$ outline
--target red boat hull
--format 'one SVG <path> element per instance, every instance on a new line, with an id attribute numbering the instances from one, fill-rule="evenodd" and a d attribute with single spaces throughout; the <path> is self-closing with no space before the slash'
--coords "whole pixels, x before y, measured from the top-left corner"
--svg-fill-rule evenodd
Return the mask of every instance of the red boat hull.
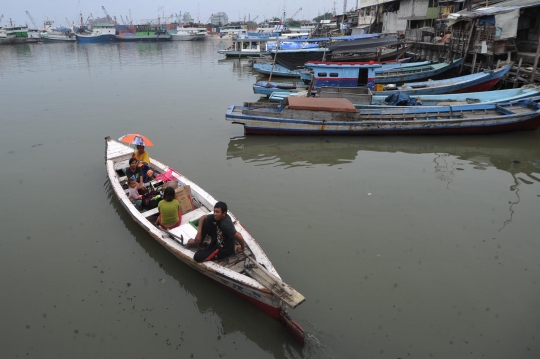
<path id="1" fill-rule="evenodd" d="M 498 78 L 479 84 L 459 90 L 451 92 L 449 93 L 460 93 L 479 92 L 486 91 L 490 90 L 497 84 L 500 79 L 501 78 Z"/>

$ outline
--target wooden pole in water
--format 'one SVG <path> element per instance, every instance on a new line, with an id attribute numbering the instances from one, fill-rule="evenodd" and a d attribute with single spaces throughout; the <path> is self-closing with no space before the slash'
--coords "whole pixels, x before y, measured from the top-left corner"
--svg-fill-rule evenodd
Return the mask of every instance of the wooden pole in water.
<path id="1" fill-rule="evenodd" d="M 518 66 L 514 80 L 513 87 L 514 88 L 516 88 L 518 79 L 519 79 L 519 74 L 521 67 L 522 61 L 522 57 L 520 57 L 519 61 Z"/>
<path id="2" fill-rule="evenodd" d="M 276 46 L 276 50 L 273 61 L 271 70 L 268 81 L 270 84 L 273 73 L 274 68 L 278 53 L 279 43 L 279 35 L 277 38 Z"/>
<path id="3" fill-rule="evenodd" d="M 537 49 L 533 66 L 531 74 L 529 79 L 529 83 L 534 83 L 534 79 L 536 72 L 537 67 L 539 58 L 540 56 L 540 38 L 539 36 L 537 47 Z"/>
<path id="4" fill-rule="evenodd" d="M 471 40 L 473 32 L 474 26 L 474 20 L 471 20 L 470 23 L 470 30 L 468 38 L 463 55 L 462 56 L 463 60 L 461 65 L 460 72 L 461 73 L 465 64 L 465 60 L 467 56 L 469 47 Z M 473 73 L 473 71 L 470 72 Z"/>

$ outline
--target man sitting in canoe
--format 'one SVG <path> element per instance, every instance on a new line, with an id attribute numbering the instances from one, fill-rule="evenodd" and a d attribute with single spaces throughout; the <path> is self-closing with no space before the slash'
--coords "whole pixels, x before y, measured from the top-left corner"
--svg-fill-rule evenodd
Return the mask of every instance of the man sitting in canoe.
<path id="1" fill-rule="evenodd" d="M 195 239 L 190 239 L 187 244 L 200 246 L 208 234 L 212 240 L 206 248 L 198 250 L 194 255 L 195 262 L 202 262 L 210 260 L 215 257 L 217 259 L 221 259 L 236 253 L 242 253 L 245 247 L 245 243 L 243 237 L 235 228 L 230 217 L 227 213 L 227 206 L 224 202 L 218 201 L 214 207 L 214 213 L 202 216 L 199 220 L 197 233 Z M 240 248 L 236 249 L 236 240 L 240 244 Z"/>

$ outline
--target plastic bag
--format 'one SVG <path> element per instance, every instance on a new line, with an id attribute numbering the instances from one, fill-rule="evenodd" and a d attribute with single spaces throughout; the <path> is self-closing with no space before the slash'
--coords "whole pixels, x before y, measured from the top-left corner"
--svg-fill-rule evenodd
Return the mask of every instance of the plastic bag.
<path id="1" fill-rule="evenodd" d="M 166 173 L 156 175 L 155 178 L 155 180 L 160 180 L 166 183 L 170 181 L 177 181 L 177 179 L 171 174 L 174 172 L 175 172 L 170 166 Z"/>

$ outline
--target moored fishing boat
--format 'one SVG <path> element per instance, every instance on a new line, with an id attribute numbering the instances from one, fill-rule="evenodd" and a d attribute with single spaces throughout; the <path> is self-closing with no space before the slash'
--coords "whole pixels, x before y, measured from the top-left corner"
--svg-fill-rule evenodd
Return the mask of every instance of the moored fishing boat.
<path id="1" fill-rule="evenodd" d="M 450 70 L 457 68 L 462 63 L 462 59 L 458 59 L 448 63 L 429 63 L 429 62 L 398 64 L 391 66 L 382 67 L 374 70 L 375 74 L 375 84 L 399 84 L 431 78 L 445 73 Z M 311 75 L 309 80 L 314 79 L 316 85 L 324 81 L 331 81 L 337 85 L 334 86 L 357 86 L 359 76 L 361 76 L 365 63 L 359 62 L 310 62 L 305 64 L 310 70 Z M 303 77 L 304 82 L 310 82 Z"/>
<path id="2" fill-rule="evenodd" d="M 292 77 L 309 78 L 309 81 L 303 81 L 308 84 L 311 80 L 312 76 L 310 72 L 305 71 L 304 67 L 292 70 L 272 61 L 273 60 L 259 62 L 259 59 L 253 66 L 254 70 L 264 75 L 268 75 L 272 72 L 273 76 Z M 397 60 L 396 59 L 386 62 L 375 62 L 373 61 L 355 64 L 381 64 L 381 71 L 390 70 L 396 68 L 403 68 L 426 65 L 431 63 L 428 61 L 412 63 L 408 63 L 411 58 L 402 58 Z"/>
<path id="3" fill-rule="evenodd" d="M 219 34 L 220 38 L 235 38 L 243 36 L 248 36 L 248 31 L 246 26 L 242 25 L 226 25 L 219 28 Z"/>
<path id="4" fill-rule="evenodd" d="M 45 43 L 64 42 L 76 42 L 76 36 L 72 29 L 66 28 L 53 28 L 54 21 L 50 20 L 46 20 L 44 23 L 44 30 L 41 34 L 42 41 Z"/>
<path id="5" fill-rule="evenodd" d="M 27 34 L 27 38 L 26 43 L 37 43 L 42 42 L 42 38 L 41 33 L 39 30 L 35 29 L 28 29 Z"/>
<path id="6" fill-rule="evenodd" d="M 102 43 L 112 41 L 115 37 L 116 30 L 114 25 L 110 24 L 98 24 L 93 26 L 91 33 L 76 33 L 76 38 L 77 42 L 82 43 Z"/>
<path id="7" fill-rule="evenodd" d="M 532 85 L 527 85 L 520 88 L 490 91 L 451 94 L 431 95 L 417 95 L 409 96 L 398 91 L 389 95 L 373 95 L 369 89 L 365 88 L 331 87 L 323 87 L 318 89 L 313 95 L 318 97 L 327 98 L 345 98 L 352 102 L 357 109 L 364 108 L 368 108 L 403 106 L 429 106 L 460 105 L 480 103 L 490 103 L 507 102 L 530 97 L 540 96 L 540 87 Z M 307 91 L 304 93 L 274 92 L 269 98 L 271 102 L 280 102 L 285 98 L 291 95 L 307 97 Z"/>
<path id="8" fill-rule="evenodd" d="M 406 93 L 410 96 L 415 95 L 432 95 L 452 93 L 462 93 L 487 91 L 497 84 L 500 79 L 510 71 L 511 65 L 506 65 L 500 68 L 448 79 L 408 83 L 399 86 L 391 85 L 382 86 L 382 91 L 376 91 L 372 94 L 377 95 L 387 96 L 394 92 L 400 91 Z M 360 71 L 360 75 L 356 78 L 341 77 L 341 81 L 336 80 L 337 76 L 334 76 L 329 72 L 317 74 L 313 87 L 315 89 L 328 86 L 335 87 L 361 88 L 366 87 L 371 90 L 375 90 L 376 77 L 375 72 L 378 66 L 372 65 L 373 66 L 365 65 Z M 307 86 L 300 84 L 277 84 L 263 81 L 259 81 L 253 85 L 253 93 L 265 95 L 269 97 L 273 92 L 279 91 L 281 92 L 288 91 L 293 93 L 306 90 Z M 308 63 L 305 67 L 309 67 Z"/>
<path id="9" fill-rule="evenodd" d="M 206 28 L 190 27 L 184 27 L 178 26 L 176 32 L 171 34 L 172 40 L 175 41 L 202 41 L 206 38 L 207 34 Z"/>
<path id="10" fill-rule="evenodd" d="M 0 45 L 4 45 L 11 44 L 15 42 L 15 34 L 10 32 L 9 35 L 6 30 L 7 29 L 1 28 L 0 29 Z"/>
<path id="11" fill-rule="evenodd" d="M 226 120 L 243 125 L 245 134 L 284 135 L 417 135 L 482 134 L 531 130 L 536 130 L 540 125 L 540 96 L 505 103 L 423 107 L 395 107 L 372 109 L 357 109 L 349 100 L 342 98 L 322 98 L 288 97 L 281 105 L 273 104 L 246 103 L 242 106 L 231 106 L 227 111 Z"/>
<path id="12" fill-rule="evenodd" d="M 27 42 L 28 36 L 28 28 L 24 26 L 12 26 L 4 28 L 5 33 L 5 37 L 1 43 L 8 44 L 22 44 Z"/>
<path id="13" fill-rule="evenodd" d="M 266 47 L 267 37 L 257 37 L 248 36 L 244 37 L 238 38 L 233 38 L 231 46 L 225 49 L 218 50 L 218 53 L 223 54 L 227 57 L 259 57 L 268 54 Z"/>
<path id="14" fill-rule="evenodd" d="M 272 76 L 283 77 L 300 77 L 301 73 L 297 70 L 290 70 L 282 66 L 271 61 L 266 61 L 264 62 L 257 62 L 253 64 L 253 69 L 263 75 L 268 75 L 272 74 Z"/>
<path id="15" fill-rule="evenodd" d="M 288 316 L 287 307 L 294 308 L 301 304 L 305 298 L 290 286 L 283 282 L 273 265 L 257 242 L 231 212 L 227 212 L 234 224 L 236 230 L 242 234 L 245 242 L 245 251 L 219 260 L 214 260 L 198 263 L 193 260 L 195 249 L 186 247 L 187 239 L 195 238 L 197 221 L 201 216 L 211 213 L 217 201 L 208 193 L 184 176 L 172 171 L 173 178 L 182 186 L 190 186 L 194 207 L 182 216 L 181 225 L 165 232 L 154 224 L 158 214 L 157 210 L 150 210 L 142 213 L 135 207 L 127 197 L 125 185 L 126 179 L 123 169 L 127 166 L 134 149 L 107 136 L 106 141 L 106 167 L 110 184 L 119 201 L 136 223 L 140 225 L 162 246 L 187 265 L 221 285 L 244 298 L 269 315 L 283 322 L 293 335 L 303 343 L 305 339 L 303 329 Z M 165 173 L 171 168 L 156 160 L 150 159 L 150 166 L 158 173 Z M 159 189 L 162 184 L 155 181 L 148 184 L 151 189 Z"/>
<path id="16" fill-rule="evenodd" d="M 159 26 L 145 25 L 135 25 L 130 27 L 128 31 L 119 34 L 114 36 L 115 41 L 130 42 L 135 42 L 158 41 L 170 41 L 172 38 L 171 34 L 166 31 Z"/>

